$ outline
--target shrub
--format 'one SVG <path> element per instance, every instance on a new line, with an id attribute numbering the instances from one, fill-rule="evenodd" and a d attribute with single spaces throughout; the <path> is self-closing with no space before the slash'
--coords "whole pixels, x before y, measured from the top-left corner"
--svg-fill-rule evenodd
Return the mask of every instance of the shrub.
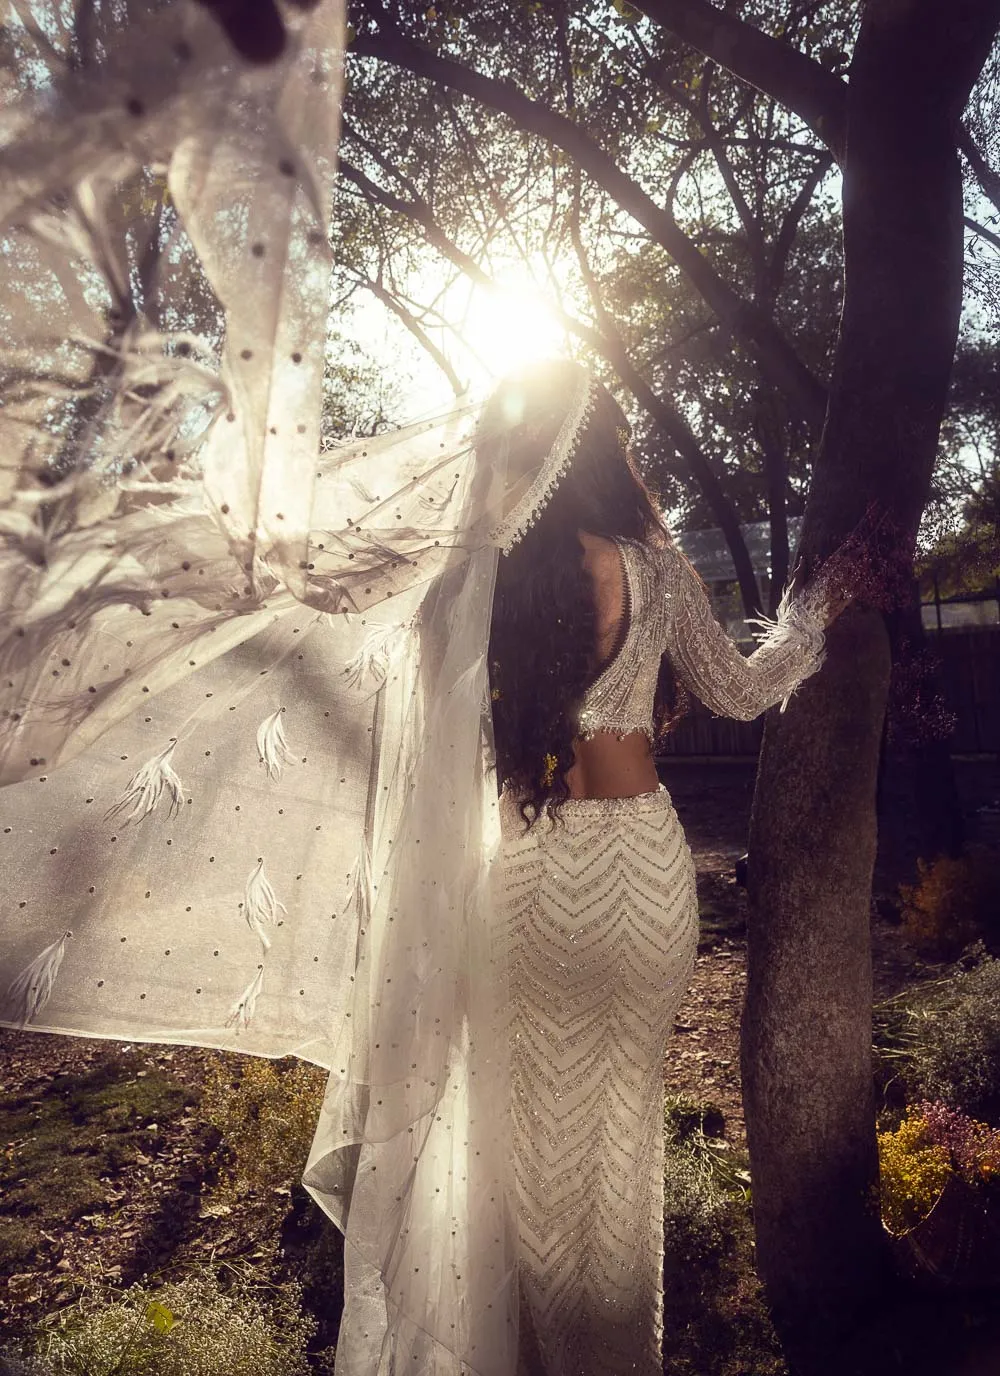
<path id="1" fill-rule="evenodd" d="M 667 1104 L 664 1194 L 664 1363 L 673 1376 L 785 1376 L 786 1369 L 753 1265 L 753 1242 L 745 1164 L 722 1138 L 723 1122 L 718 1110 L 683 1099 L 671 1099 Z"/>
<path id="2" fill-rule="evenodd" d="M 228 1268 L 221 1278 L 208 1268 L 153 1290 L 139 1283 L 120 1293 L 98 1287 L 45 1321 L 36 1338 L 32 1376 L 39 1370 L 58 1376 L 172 1376 L 231 1376 L 235 1372 L 252 1372 L 254 1376 L 309 1376 L 306 1347 L 314 1325 L 301 1311 L 299 1291 L 294 1284 L 266 1288 L 254 1281 L 250 1272 Z"/>
<path id="3" fill-rule="evenodd" d="M 995 854 L 984 848 L 973 848 L 960 860 L 944 856 L 930 863 L 919 859 L 917 884 L 900 886 L 901 912 L 905 932 L 919 954 L 931 959 L 951 959 L 978 937 L 1000 931 L 1000 868 Z"/>
<path id="4" fill-rule="evenodd" d="M 977 968 L 956 977 L 949 999 L 924 1022 L 924 1033 L 914 1049 L 908 1081 L 912 1089 L 912 1096 L 941 1101 L 989 1123 L 1000 1125 L 1000 960 L 988 960 Z"/>
<path id="5" fill-rule="evenodd" d="M 920 1100 L 937 1100 L 989 1123 L 1000 1125 L 1000 960 L 986 958 L 974 967 L 908 990 L 875 1007 L 874 1044 L 877 1071 L 884 1089 L 894 1080 L 898 1098 L 910 1103 Z"/>
<path id="6" fill-rule="evenodd" d="M 322 1069 L 300 1062 L 282 1062 L 247 1056 L 235 1072 L 231 1062 L 218 1065 L 206 1079 L 201 1104 L 202 1116 L 222 1134 L 223 1146 L 219 1191 L 223 1194 L 291 1185 L 304 1169 L 322 1103 L 327 1075 Z"/>

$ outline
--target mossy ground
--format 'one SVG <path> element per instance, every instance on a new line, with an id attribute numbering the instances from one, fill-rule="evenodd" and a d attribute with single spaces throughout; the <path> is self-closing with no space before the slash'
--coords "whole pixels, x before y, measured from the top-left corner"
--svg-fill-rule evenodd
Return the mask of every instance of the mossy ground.
<path id="1" fill-rule="evenodd" d="M 248 1058 L 183 1047 L 121 1047 L 114 1043 L 3 1032 L 0 1036 L 10 1089 L 0 1108 L 0 1190 L 0 1349 L 30 1338 L 43 1320 L 73 1308 L 96 1289 L 111 1297 L 137 1282 L 157 1286 L 228 1263 L 251 1267 L 269 1287 L 298 1283 L 316 1330 L 309 1347 L 321 1352 L 334 1342 L 342 1299 L 341 1240 L 297 1184 L 304 1162 L 286 1155 L 265 1188 L 235 1184 L 229 1169 L 233 1152 L 201 1103 L 206 1091 L 240 1078 Z"/>
<path id="2" fill-rule="evenodd" d="M 128 1167 L 138 1164 L 156 1145 L 163 1124 L 196 1102 L 196 1094 L 159 1072 L 148 1073 L 135 1079 L 130 1071 L 114 1057 L 80 1076 L 58 1075 L 40 1092 L 36 1089 L 0 1104 L 0 1139 L 5 1145 L 0 1171 L 0 1187 L 4 1200 L 0 1234 L 0 1274 L 8 1275 L 32 1263 L 46 1234 L 106 1208 L 109 1193 Z"/>

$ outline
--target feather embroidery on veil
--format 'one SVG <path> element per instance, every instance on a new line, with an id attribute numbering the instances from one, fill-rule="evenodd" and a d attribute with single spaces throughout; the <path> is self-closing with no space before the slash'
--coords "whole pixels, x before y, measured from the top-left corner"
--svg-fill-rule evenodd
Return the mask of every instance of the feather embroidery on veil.
<path id="1" fill-rule="evenodd" d="M 264 970 L 264 966 L 260 965 L 253 979 L 238 999 L 232 1005 L 226 1021 L 226 1027 L 248 1027 L 253 1018 L 257 999 L 262 989 Z"/>
<path id="2" fill-rule="evenodd" d="M 278 926 L 278 910 L 287 911 L 284 904 L 280 903 L 270 882 L 264 873 L 264 859 L 260 857 L 256 867 L 251 873 L 246 882 L 244 906 L 244 915 L 250 928 L 258 935 L 265 951 L 269 950 L 271 943 L 264 929 L 265 925 Z"/>
<path id="3" fill-rule="evenodd" d="M 256 741 L 260 762 L 265 768 L 269 779 L 280 779 L 284 763 L 293 763 L 295 758 L 288 746 L 284 733 L 282 718 L 285 708 L 280 708 L 263 720 L 257 730 Z"/>
<path id="4" fill-rule="evenodd" d="M 392 624 L 374 623 L 359 650 L 346 664 L 343 673 L 351 688 L 361 689 L 370 683 L 373 692 L 384 686 L 391 666 L 399 660 L 405 649 L 408 636 L 412 629 L 412 623 Z"/>
<path id="5" fill-rule="evenodd" d="M 45 948 L 10 984 L 0 1006 L 4 1019 L 24 1027 L 40 1012 L 49 999 L 72 932 L 68 931 L 56 941 Z"/>
<path id="6" fill-rule="evenodd" d="M 449 691 L 449 696 L 466 694 L 472 691 L 476 686 L 485 662 L 485 656 L 480 654 L 456 679 Z"/>
<path id="7" fill-rule="evenodd" d="M 184 801 L 183 786 L 171 763 L 171 758 L 177 742 L 173 740 L 163 750 L 154 756 L 133 775 L 121 799 L 105 813 L 105 820 L 109 820 L 122 812 L 131 805 L 132 810 L 124 820 L 125 825 L 144 818 L 154 811 L 165 791 L 170 795 L 169 815 L 176 815 Z"/>
<path id="8" fill-rule="evenodd" d="M 348 877 L 348 898 L 345 914 L 354 910 L 362 929 L 370 922 L 374 904 L 374 893 L 371 850 L 366 839 L 362 844 L 358 857 Z"/>

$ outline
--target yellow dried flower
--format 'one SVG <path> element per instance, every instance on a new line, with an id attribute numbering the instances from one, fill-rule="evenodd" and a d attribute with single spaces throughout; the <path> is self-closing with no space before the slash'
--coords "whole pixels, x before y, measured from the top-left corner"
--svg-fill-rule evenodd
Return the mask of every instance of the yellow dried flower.
<path id="1" fill-rule="evenodd" d="M 951 958 L 979 935 L 990 912 L 995 910 L 1000 898 L 1000 879 L 993 855 L 982 847 L 972 847 L 961 859 L 941 856 L 932 863 L 918 860 L 918 879 L 915 885 L 899 885 L 904 931 L 919 953 L 936 958 Z"/>
<path id="2" fill-rule="evenodd" d="M 929 1141 L 929 1125 L 920 1117 L 915 1115 L 907 1118 L 897 1131 L 877 1134 L 880 1166 L 882 1218 L 888 1230 L 896 1234 L 906 1232 L 926 1217 L 936 1203 L 953 1171 L 950 1154 L 947 1148 Z"/>

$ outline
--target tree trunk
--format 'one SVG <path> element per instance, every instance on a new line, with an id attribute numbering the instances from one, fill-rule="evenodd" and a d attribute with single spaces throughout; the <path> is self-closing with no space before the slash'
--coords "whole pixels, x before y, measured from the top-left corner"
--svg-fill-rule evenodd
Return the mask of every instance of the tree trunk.
<path id="1" fill-rule="evenodd" d="M 875 854 L 875 783 L 890 664 L 887 630 L 879 612 L 852 607 L 829 631 L 827 664 L 781 714 L 767 721 L 750 830 L 749 985 L 743 1025 L 743 1076 L 759 1265 L 794 1372 L 836 1370 L 835 1346 L 884 1294 L 891 1274 L 879 1219 L 871 1066 L 870 887 Z M 959 114 L 1000 22 L 999 0 L 869 0 L 851 68 L 844 184 L 845 302 L 827 419 L 805 515 L 802 550 L 812 560 L 827 555 L 875 503 L 894 521 L 897 560 L 909 560 L 928 489 L 960 320 L 963 240 L 961 182 L 955 139 Z"/>
<path id="2" fill-rule="evenodd" d="M 911 853 L 905 857 L 912 876 L 917 858 L 930 862 L 945 854 L 955 860 L 963 854 L 966 839 L 962 805 L 951 755 L 951 722 L 947 717 L 933 645 L 929 641 L 923 626 L 918 583 L 914 580 L 909 601 L 887 618 L 894 660 L 907 685 L 890 706 L 887 748 L 890 766 L 904 777 L 906 801 L 912 816 L 910 833 Z M 908 671 L 907 665 L 920 666 L 919 677 Z"/>

